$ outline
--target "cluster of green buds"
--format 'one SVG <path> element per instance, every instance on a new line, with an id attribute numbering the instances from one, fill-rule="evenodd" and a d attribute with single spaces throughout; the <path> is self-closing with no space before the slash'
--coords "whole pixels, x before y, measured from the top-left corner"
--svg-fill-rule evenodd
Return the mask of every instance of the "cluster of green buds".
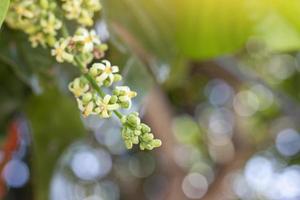
<path id="1" fill-rule="evenodd" d="M 10 9 L 7 15 L 6 20 L 7 24 L 12 28 L 21 30 L 29 35 L 29 39 L 33 47 L 40 45 L 45 46 L 47 45 L 52 46 L 56 42 L 56 38 L 58 31 L 62 26 L 62 21 L 56 17 L 56 11 L 57 5 L 55 1 L 41 0 L 12 0 L 10 5 Z"/>
<path id="2" fill-rule="evenodd" d="M 93 25 L 93 21 L 94 13 L 100 10 L 101 10 L 101 5 L 99 1 L 97 0 L 62 0 L 63 4 L 62 3 L 62 7 L 65 13 L 66 18 L 70 20 L 76 20 L 80 25 L 85 26 L 91 26 Z"/>
<path id="3" fill-rule="evenodd" d="M 146 150 L 151 150 L 154 148 L 161 146 L 161 141 L 158 139 L 154 139 L 154 135 L 151 132 L 151 128 L 147 125 L 143 123 L 141 123 L 138 112 L 134 112 L 124 117 L 121 120 L 121 121 L 123 125 L 122 130 L 122 138 L 124 139 L 126 147 L 130 150 L 132 148 L 133 144 L 139 144 L 140 149 L 143 150 L 148 149 Z"/>
<path id="4" fill-rule="evenodd" d="M 132 148 L 134 144 L 139 144 L 140 150 L 150 150 L 161 145 L 160 139 L 155 139 L 149 126 L 141 122 L 138 113 L 132 113 L 128 115 L 121 114 L 120 109 L 130 109 L 132 104 L 132 98 L 136 97 L 137 93 L 133 91 L 127 86 L 114 86 L 122 80 L 118 66 L 111 65 L 109 61 L 105 60 L 95 63 L 88 67 L 93 60 L 103 58 L 105 51 L 109 48 L 99 38 L 94 30 L 89 30 L 85 27 L 94 25 L 93 17 L 101 8 L 100 0 L 61 0 L 62 4 L 61 8 L 57 6 L 56 0 L 12 0 L 6 21 L 11 28 L 19 29 L 28 34 L 33 47 L 41 46 L 51 48 L 51 55 L 54 56 L 57 62 L 61 63 L 65 62 L 70 63 L 79 68 L 82 74 L 80 77 L 74 79 L 69 85 L 69 89 L 75 96 L 78 106 L 84 117 L 92 115 L 97 115 L 102 118 L 110 118 L 113 113 L 120 119 L 122 126 L 122 136 L 128 149 Z M 80 26 L 74 33 L 73 36 L 69 36 L 67 29 L 63 22 L 64 19 L 76 21 Z M 109 93 L 102 92 L 104 87 Z"/>
<path id="5" fill-rule="evenodd" d="M 94 58 L 99 59 L 103 57 L 105 52 L 108 48 L 106 44 L 102 43 L 94 30 L 89 31 L 85 28 L 81 27 L 75 31 L 75 33 L 73 37 L 60 38 L 55 44 L 51 52 L 52 56 L 55 56 L 56 60 L 61 63 L 65 62 L 74 63 L 74 57 L 76 56 L 86 65 L 90 63 Z"/>

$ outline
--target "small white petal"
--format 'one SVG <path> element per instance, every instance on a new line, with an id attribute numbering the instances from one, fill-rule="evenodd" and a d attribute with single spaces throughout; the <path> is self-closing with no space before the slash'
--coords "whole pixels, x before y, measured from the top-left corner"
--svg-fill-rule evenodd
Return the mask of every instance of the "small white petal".
<path id="1" fill-rule="evenodd" d="M 112 66 L 112 72 L 115 73 L 119 72 L 119 68 L 116 66 Z"/>
<path id="2" fill-rule="evenodd" d="M 105 65 L 110 67 L 111 65 L 111 64 L 108 60 L 104 60 L 102 61 Z"/>
<path id="3" fill-rule="evenodd" d="M 111 96 L 109 95 L 105 95 L 105 97 L 103 99 L 103 103 L 108 104 L 111 98 Z"/>

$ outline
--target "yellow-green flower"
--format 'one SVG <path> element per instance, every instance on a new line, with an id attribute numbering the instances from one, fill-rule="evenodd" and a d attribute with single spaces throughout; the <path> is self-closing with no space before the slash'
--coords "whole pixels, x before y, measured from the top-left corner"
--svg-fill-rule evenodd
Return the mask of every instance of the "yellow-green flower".
<path id="1" fill-rule="evenodd" d="M 111 96 L 109 95 L 104 95 L 106 96 L 102 99 L 103 98 L 98 98 L 96 101 L 97 108 L 96 106 L 95 111 L 95 112 L 99 114 L 102 118 L 109 118 L 111 116 L 111 112 L 118 109 L 119 107 L 119 105 L 115 103 L 110 103 L 111 99 Z"/>
<path id="2" fill-rule="evenodd" d="M 92 114 L 97 114 L 94 111 L 94 110 L 96 107 L 95 103 L 92 101 L 89 102 L 85 104 L 83 102 L 81 99 L 77 98 L 77 100 L 78 106 L 84 117 L 86 117 Z"/>
<path id="3" fill-rule="evenodd" d="M 74 97 L 79 97 L 86 93 L 90 88 L 89 84 L 88 84 L 87 80 L 82 77 L 81 77 L 74 79 L 69 85 L 69 90 L 76 96 Z"/>
<path id="4" fill-rule="evenodd" d="M 62 38 L 54 44 L 54 49 L 51 50 L 51 55 L 56 57 L 57 62 L 63 63 L 64 61 L 71 62 L 74 60 L 74 56 L 66 50 L 70 42 L 70 38 Z"/>
<path id="5" fill-rule="evenodd" d="M 97 33 L 93 30 L 89 31 L 87 29 L 83 28 L 79 28 L 76 32 L 74 38 L 73 36 L 73 41 L 76 42 L 80 42 L 78 43 L 82 44 L 82 49 L 83 53 L 92 52 L 94 48 L 94 45 L 98 45 L 101 44 L 100 40 L 96 34 Z"/>
<path id="6" fill-rule="evenodd" d="M 82 7 L 81 9 L 82 0 L 63 0 L 64 3 L 63 3 L 62 7 L 65 12 L 65 15 L 67 19 L 71 19 L 70 20 L 79 18 L 81 11 Z"/>
<path id="7" fill-rule="evenodd" d="M 43 32 L 48 34 L 55 35 L 56 35 L 58 28 L 59 30 L 62 26 L 62 22 L 56 18 L 54 14 L 50 12 L 47 17 L 48 18 L 45 18 L 41 19 L 40 25 L 41 25 Z"/>
<path id="8" fill-rule="evenodd" d="M 110 85 L 113 83 L 114 79 L 114 77 L 115 73 L 119 72 L 119 68 L 116 66 L 112 66 L 110 62 L 107 60 L 103 60 L 102 63 L 97 63 L 93 64 L 90 70 L 90 73 L 96 78 L 96 82 L 100 85 L 102 85 L 104 81 L 108 80 L 108 85 Z"/>
<path id="9" fill-rule="evenodd" d="M 93 24 L 93 19 L 94 13 L 100 10 L 101 9 L 101 5 L 99 0 L 61 0 L 64 2 L 63 3 L 62 7 L 65 12 L 65 15 L 67 19 L 71 20 L 75 20 L 80 24 L 84 26 L 92 26 Z"/>
<path id="10" fill-rule="evenodd" d="M 37 47 L 39 44 L 43 46 L 46 46 L 46 39 L 44 35 L 45 34 L 43 34 L 40 32 L 38 32 L 38 33 L 30 35 L 29 37 L 29 41 L 31 42 L 32 47 Z"/>

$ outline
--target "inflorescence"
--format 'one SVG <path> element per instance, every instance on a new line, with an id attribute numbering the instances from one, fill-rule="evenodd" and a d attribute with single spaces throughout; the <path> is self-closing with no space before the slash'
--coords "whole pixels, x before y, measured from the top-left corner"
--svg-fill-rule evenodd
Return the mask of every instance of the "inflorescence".
<path id="1" fill-rule="evenodd" d="M 135 112 L 128 115 L 124 115 L 119 112 L 122 109 L 130 109 L 132 104 L 132 98 L 136 97 L 137 93 L 133 91 L 127 86 L 115 86 L 114 82 L 119 84 L 123 77 L 119 73 L 119 68 L 103 58 L 108 47 L 96 34 L 95 30 L 89 30 L 85 28 L 94 24 L 93 18 L 96 12 L 100 10 L 102 6 L 98 0 L 60 0 L 61 8 L 55 0 L 12 0 L 6 21 L 11 28 L 18 29 L 28 34 L 32 47 L 36 47 L 40 45 L 51 49 L 51 55 L 55 57 L 56 61 L 60 63 L 66 62 L 72 64 L 81 70 L 82 75 L 74 79 L 69 85 L 69 89 L 75 96 L 78 106 L 84 117 L 92 115 L 96 115 L 102 118 L 110 118 L 113 113 L 120 119 L 122 126 L 121 134 L 127 148 L 131 149 L 134 144 L 139 144 L 140 150 L 151 150 L 161 145 L 160 139 L 155 139 L 149 126 L 141 122 L 139 115 Z M 64 25 L 64 20 L 72 20 L 79 24 L 79 28 L 75 31 L 73 36 L 70 36 Z M 101 61 L 91 64 L 94 59 L 102 59 Z M 112 93 L 103 93 L 103 88 Z"/>

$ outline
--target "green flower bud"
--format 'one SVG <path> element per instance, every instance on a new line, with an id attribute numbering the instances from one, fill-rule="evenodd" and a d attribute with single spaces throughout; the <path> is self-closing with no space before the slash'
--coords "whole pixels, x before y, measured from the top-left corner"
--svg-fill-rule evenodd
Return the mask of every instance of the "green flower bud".
<path id="1" fill-rule="evenodd" d="M 143 140 L 148 142 L 152 140 L 153 140 L 154 137 L 153 134 L 149 133 L 151 134 L 146 134 L 142 136 L 142 138 Z"/>
<path id="2" fill-rule="evenodd" d="M 105 87 L 109 87 L 111 84 L 111 82 L 109 80 L 105 80 L 104 82 L 103 80 L 103 84 Z"/>
<path id="3" fill-rule="evenodd" d="M 115 74 L 114 76 L 114 80 L 112 81 L 117 82 L 122 80 L 122 76 L 119 74 Z"/>
<path id="4" fill-rule="evenodd" d="M 143 133 L 147 133 L 151 132 L 151 128 L 147 125 L 143 123 L 141 125 L 141 130 Z"/>
<path id="5" fill-rule="evenodd" d="M 125 145 L 127 149 L 132 149 L 133 145 L 133 143 L 131 141 L 127 140 L 125 140 Z"/>
<path id="6" fill-rule="evenodd" d="M 120 96 L 126 95 L 126 92 L 122 90 L 120 90 L 119 93 Z"/>
<path id="7" fill-rule="evenodd" d="M 154 147 L 152 145 L 148 144 L 146 146 L 147 151 L 148 150 L 152 150 Z"/>
<path id="8" fill-rule="evenodd" d="M 89 92 L 85 94 L 82 96 L 82 99 L 83 103 L 87 103 L 92 100 L 93 96 L 91 92 Z"/>
<path id="9" fill-rule="evenodd" d="M 140 124 L 140 118 L 138 116 L 131 114 L 127 117 L 128 122 L 131 126 L 135 127 Z"/>
<path id="10" fill-rule="evenodd" d="M 120 105 L 122 108 L 128 109 L 130 107 L 130 103 L 128 102 L 121 102 Z"/>
<path id="11" fill-rule="evenodd" d="M 138 144 L 139 142 L 139 138 L 137 136 L 132 138 L 132 143 L 134 144 Z"/>
<path id="12" fill-rule="evenodd" d="M 134 135 L 138 136 L 141 135 L 141 131 L 138 130 L 134 130 Z"/>
<path id="13" fill-rule="evenodd" d="M 116 103 L 118 99 L 117 96 L 113 95 L 114 96 L 111 96 L 110 102 L 111 104 L 115 104 Z"/>
<path id="14" fill-rule="evenodd" d="M 120 91 L 116 89 L 114 90 L 113 91 L 113 95 L 119 96 L 120 92 Z"/>
<path id="15" fill-rule="evenodd" d="M 145 150 L 145 145 L 142 143 L 141 142 L 139 146 L 141 150 Z"/>
<path id="16" fill-rule="evenodd" d="M 151 144 L 152 144 L 152 146 L 156 148 L 156 147 L 160 147 L 162 144 L 161 140 L 157 139 L 154 139 Z"/>

